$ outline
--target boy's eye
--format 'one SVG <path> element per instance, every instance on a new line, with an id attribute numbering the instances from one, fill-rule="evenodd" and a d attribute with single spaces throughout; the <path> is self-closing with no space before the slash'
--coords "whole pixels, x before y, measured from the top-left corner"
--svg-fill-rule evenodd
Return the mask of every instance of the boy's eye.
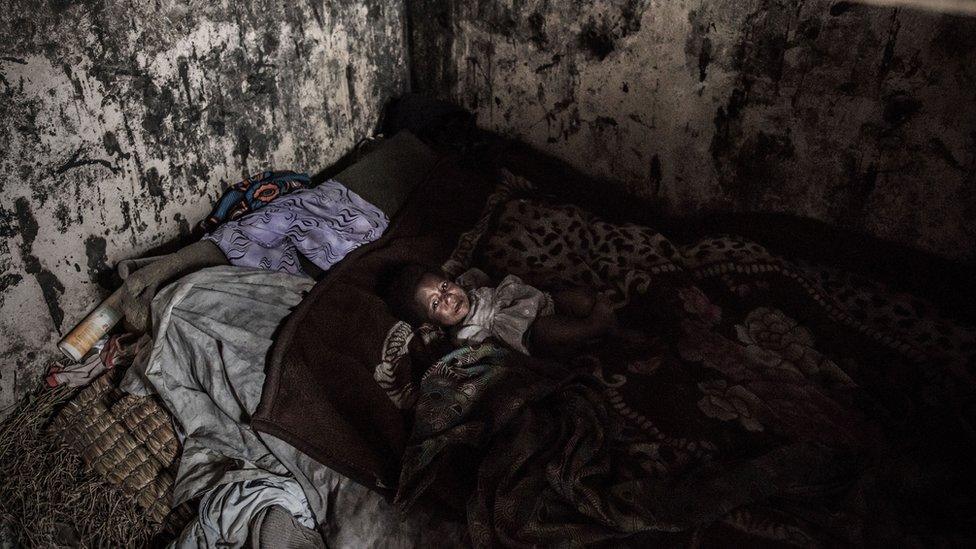
<path id="1" fill-rule="evenodd" d="M 448 282 L 446 281 L 444 281 L 441 286 L 442 291 L 446 291 L 448 287 Z"/>
<path id="2" fill-rule="evenodd" d="M 432 309 L 436 309 L 437 308 L 439 304 L 439 300 L 436 299 L 432 301 Z"/>

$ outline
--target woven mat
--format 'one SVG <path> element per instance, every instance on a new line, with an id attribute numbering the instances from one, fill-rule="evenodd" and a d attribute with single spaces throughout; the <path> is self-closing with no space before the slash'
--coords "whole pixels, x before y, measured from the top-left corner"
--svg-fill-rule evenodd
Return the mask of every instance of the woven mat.
<path id="1" fill-rule="evenodd" d="M 64 441 L 80 453 L 85 464 L 112 484 L 118 486 L 132 499 L 133 503 L 146 512 L 149 519 L 160 525 L 160 532 L 177 534 L 193 515 L 192 507 L 186 503 L 173 510 L 171 506 L 173 485 L 178 464 L 179 446 L 168 412 L 151 397 L 139 397 L 123 393 L 117 386 L 122 373 L 111 369 L 83 389 L 65 405 L 52 422 L 51 431 L 63 437 Z"/>

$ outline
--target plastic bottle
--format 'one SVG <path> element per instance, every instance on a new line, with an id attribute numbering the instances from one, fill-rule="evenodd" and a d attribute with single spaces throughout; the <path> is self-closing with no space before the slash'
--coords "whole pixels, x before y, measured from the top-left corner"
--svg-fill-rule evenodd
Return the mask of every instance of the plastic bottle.
<path id="1" fill-rule="evenodd" d="M 122 295 L 122 288 L 120 288 L 103 301 L 72 330 L 59 341 L 58 347 L 66 356 L 76 361 L 81 361 L 84 357 L 101 338 L 121 320 L 122 316 L 120 306 Z"/>

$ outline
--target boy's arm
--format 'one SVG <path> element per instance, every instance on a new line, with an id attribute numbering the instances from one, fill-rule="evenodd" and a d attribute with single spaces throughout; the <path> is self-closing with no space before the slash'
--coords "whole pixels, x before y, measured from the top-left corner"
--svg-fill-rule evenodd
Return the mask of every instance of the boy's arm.
<path id="1" fill-rule="evenodd" d="M 591 289 L 587 288 L 574 288 L 554 293 L 552 296 L 554 301 L 557 313 L 579 318 L 587 318 L 591 313 L 597 300 L 597 293 Z"/>
<path id="2" fill-rule="evenodd" d="M 559 313 L 538 318 L 533 324 L 531 336 L 534 353 L 558 357 L 569 357 L 580 347 L 591 340 L 604 337 L 613 330 L 616 324 L 615 316 L 609 302 L 602 298 L 596 297 L 589 314 L 584 317 L 577 317 Z"/>

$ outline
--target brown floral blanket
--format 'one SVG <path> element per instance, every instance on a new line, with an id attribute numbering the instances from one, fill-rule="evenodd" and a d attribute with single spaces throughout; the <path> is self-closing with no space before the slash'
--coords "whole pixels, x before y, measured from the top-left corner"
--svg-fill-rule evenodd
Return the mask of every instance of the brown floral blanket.
<path id="1" fill-rule="evenodd" d="M 554 204 L 534 195 L 527 181 L 507 174 L 476 228 L 464 236 L 446 268 L 454 271 L 475 265 L 498 277 L 512 273 L 545 290 L 586 284 L 612 297 L 622 323 L 647 335 L 645 344 L 607 342 L 565 364 L 547 362 L 488 345 L 454 351 L 423 373 L 409 401 L 416 402 L 414 430 L 403 461 L 397 501 L 403 511 L 422 504 L 457 511 L 467 519 L 472 540 L 478 546 L 606 543 L 621 546 L 758 543 L 780 545 L 971 544 L 976 538 L 972 465 L 976 403 L 973 379 L 975 330 L 938 317 L 924 301 L 847 273 L 771 255 L 759 244 L 729 234 L 676 242 L 646 226 L 608 224 L 575 206 Z"/>

